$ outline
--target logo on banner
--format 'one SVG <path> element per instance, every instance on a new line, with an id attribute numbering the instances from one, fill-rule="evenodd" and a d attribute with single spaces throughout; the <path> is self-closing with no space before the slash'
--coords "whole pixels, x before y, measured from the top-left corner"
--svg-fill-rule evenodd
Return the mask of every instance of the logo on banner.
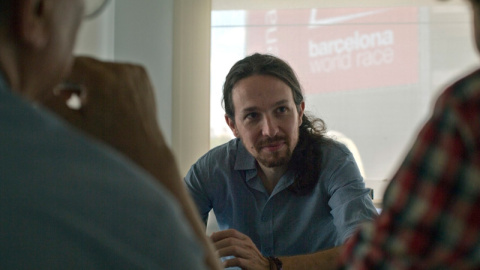
<path id="1" fill-rule="evenodd" d="M 276 55 L 288 61 L 298 74 L 302 83 L 312 87 L 306 88 L 306 92 L 318 92 L 372 88 L 416 83 L 418 79 L 418 25 L 414 22 L 418 21 L 418 9 L 412 8 L 370 9 L 323 9 L 250 11 L 248 17 L 247 34 L 247 53 L 264 52 Z"/>

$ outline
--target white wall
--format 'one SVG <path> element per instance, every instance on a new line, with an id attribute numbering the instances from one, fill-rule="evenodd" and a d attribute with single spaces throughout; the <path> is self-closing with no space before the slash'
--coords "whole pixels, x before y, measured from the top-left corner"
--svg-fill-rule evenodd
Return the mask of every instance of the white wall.
<path id="1" fill-rule="evenodd" d="M 116 0 L 110 2 L 106 10 L 97 18 L 85 21 L 80 31 L 75 52 L 78 54 L 89 55 L 109 60 L 139 63 L 145 66 L 148 71 L 156 92 L 156 98 L 159 121 L 167 141 L 171 146 L 172 138 L 172 74 L 173 40 L 173 0 L 144 0 L 140 1 L 122 0 Z"/>
<path id="2" fill-rule="evenodd" d="M 211 9 L 210 0 L 175 0 L 174 15 L 174 50 L 173 79 L 173 149 L 179 162 L 180 172 L 184 176 L 190 167 L 198 158 L 209 150 L 210 130 L 209 114 L 210 78 L 210 31 Z"/>
<path id="3" fill-rule="evenodd" d="M 107 60 L 114 60 L 114 40 L 115 18 L 115 1 L 112 1 L 101 14 L 101 15 L 93 19 L 85 20 L 82 24 L 77 38 L 77 42 L 75 50 L 75 54 L 92 56 Z"/>
<path id="4" fill-rule="evenodd" d="M 171 146 L 172 138 L 172 72 L 173 50 L 173 0 L 144 0 L 140 1 L 122 0 L 116 0 L 115 13 L 115 60 L 141 63 L 147 68 L 154 87 L 156 90 L 156 101 L 159 121 L 166 140 Z"/>

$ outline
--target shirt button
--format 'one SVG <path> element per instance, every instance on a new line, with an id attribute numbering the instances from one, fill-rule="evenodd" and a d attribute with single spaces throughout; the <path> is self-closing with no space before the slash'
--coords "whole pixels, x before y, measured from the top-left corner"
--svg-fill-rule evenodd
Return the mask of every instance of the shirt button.
<path id="1" fill-rule="evenodd" d="M 268 217 L 267 216 L 263 216 L 261 219 L 262 222 L 267 222 L 268 221 Z"/>

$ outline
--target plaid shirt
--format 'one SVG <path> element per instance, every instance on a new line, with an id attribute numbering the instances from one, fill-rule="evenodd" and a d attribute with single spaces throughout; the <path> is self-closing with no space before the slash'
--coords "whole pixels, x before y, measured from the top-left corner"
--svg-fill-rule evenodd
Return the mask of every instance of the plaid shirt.
<path id="1" fill-rule="evenodd" d="M 420 132 L 415 143 L 392 180 L 385 193 L 383 211 L 373 224 L 365 224 L 345 245 L 340 264 L 340 269 L 480 269 L 480 69 L 448 88 L 438 99 L 432 116 Z"/>

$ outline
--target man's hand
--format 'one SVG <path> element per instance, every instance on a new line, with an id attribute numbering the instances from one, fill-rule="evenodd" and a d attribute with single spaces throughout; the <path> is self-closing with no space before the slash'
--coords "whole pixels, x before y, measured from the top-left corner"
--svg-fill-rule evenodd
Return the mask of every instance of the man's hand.
<path id="1" fill-rule="evenodd" d="M 236 258 L 229 259 L 224 262 L 224 267 L 232 267 L 236 266 L 248 270 L 269 270 L 269 260 L 263 256 L 249 237 L 233 229 L 226 230 L 213 233 L 210 238 L 211 238 L 215 246 L 220 257 L 234 256 Z"/>

